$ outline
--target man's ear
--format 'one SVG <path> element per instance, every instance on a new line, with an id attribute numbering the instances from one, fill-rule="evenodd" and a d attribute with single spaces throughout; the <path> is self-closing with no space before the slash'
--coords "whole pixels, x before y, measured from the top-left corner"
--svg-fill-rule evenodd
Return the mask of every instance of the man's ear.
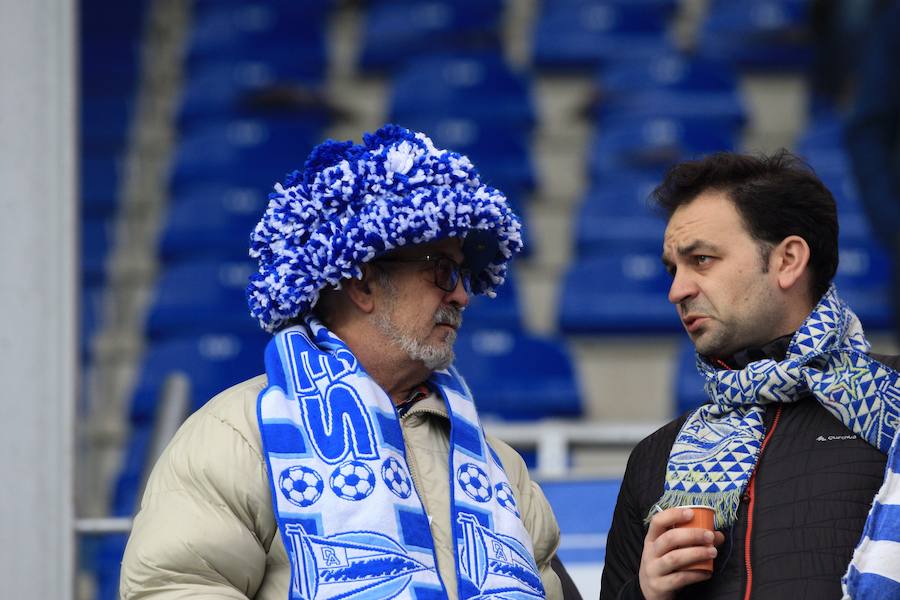
<path id="1" fill-rule="evenodd" d="M 371 266 L 367 265 L 361 265 L 362 276 L 360 279 L 354 278 L 345 279 L 342 285 L 346 291 L 347 296 L 354 305 L 361 311 L 368 314 L 374 310 L 375 300 L 371 283 L 372 277 Z"/>
<path id="2" fill-rule="evenodd" d="M 786 291 L 794 287 L 807 274 L 810 257 L 810 249 L 805 239 L 795 234 L 787 237 L 774 248 L 770 256 L 770 269 L 774 270 L 780 288 Z"/>

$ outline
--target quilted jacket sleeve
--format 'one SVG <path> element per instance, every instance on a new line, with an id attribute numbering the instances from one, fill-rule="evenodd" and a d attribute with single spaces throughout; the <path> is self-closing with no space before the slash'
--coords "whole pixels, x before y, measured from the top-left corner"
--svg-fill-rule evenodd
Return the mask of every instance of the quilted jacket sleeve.
<path id="1" fill-rule="evenodd" d="M 254 596 L 265 574 L 267 550 L 276 532 L 269 497 L 266 469 L 258 448 L 244 422 L 242 394 L 256 394 L 258 386 L 245 386 L 227 391 L 186 421 L 153 469 L 124 555 L 120 583 L 120 594 L 123 599 L 246 598 Z"/>

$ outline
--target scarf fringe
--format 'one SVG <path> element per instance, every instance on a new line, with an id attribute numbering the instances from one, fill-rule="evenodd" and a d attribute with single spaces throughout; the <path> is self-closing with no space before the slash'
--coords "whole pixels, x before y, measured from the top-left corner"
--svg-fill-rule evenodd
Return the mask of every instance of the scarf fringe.
<path id="1" fill-rule="evenodd" d="M 644 520 L 644 524 L 648 526 L 652 517 L 659 511 L 682 506 L 698 505 L 707 506 L 715 510 L 715 528 L 719 530 L 727 527 L 736 520 L 738 508 L 741 500 L 741 494 L 739 490 L 735 490 L 721 493 L 679 491 L 666 491 L 660 499 L 651 509 Z"/>

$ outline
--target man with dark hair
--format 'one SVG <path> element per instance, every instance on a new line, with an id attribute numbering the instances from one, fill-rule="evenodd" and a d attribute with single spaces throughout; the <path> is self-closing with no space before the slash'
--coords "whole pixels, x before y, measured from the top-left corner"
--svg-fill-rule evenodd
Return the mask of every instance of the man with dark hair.
<path id="1" fill-rule="evenodd" d="M 601 592 L 601 599 L 820 599 L 841 597 L 842 575 L 845 597 L 899 597 L 869 595 L 882 584 L 900 591 L 900 565 L 889 557 L 900 548 L 894 513 L 878 508 L 900 504 L 891 467 L 900 469 L 896 443 L 900 408 L 899 357 L 871 355 L 859 321 L 831 284 L 837 265 L 837 218 L 832 194 L 805 165 L 785 151 L 766 158 L 723 153 L 676 165 L 653 194 L 668 218 L 662 257 L 673 281 L 668 295 L 697 351 L 697 367 L 706 380 L 708 403 L 666 425 L 638 444 L 629 459 L 608 539 Z M 714 508 L 716 532 L 681 526 L 692 518 L 692 504 Z M 713 573 L 692 569 L 696 562 L 715 557 Z"/>
<path id="2" fill-rule="evenodd" d="M 250 312 L 273 337 L 264 356 L 265 374 L 221 392 L 185 422 L 152 471 L 123 560 L 120 588 L 122 598 L 255 598 L 261 600 L 423 598 L 563 598 L 562 576 L 570 599 L 578 596 L 555 557 L 560 531 L 546 499 L 514 449 L 484 433 L 470 391 L 454 366 L 453 345 L 471 292 L 491 295 L 504 280 L 510 259 L 522 248 L 521 224 L 501 192 L 482 183 L 470 160 L 454 152 L 436 148 L 426 135 L 388 125 L 359 143 L 328 141 L 316 147 L 303 168 L 275 186 L 266 211 L 251 237 L 251 254 L 260 264 L 247 289 Z"/>

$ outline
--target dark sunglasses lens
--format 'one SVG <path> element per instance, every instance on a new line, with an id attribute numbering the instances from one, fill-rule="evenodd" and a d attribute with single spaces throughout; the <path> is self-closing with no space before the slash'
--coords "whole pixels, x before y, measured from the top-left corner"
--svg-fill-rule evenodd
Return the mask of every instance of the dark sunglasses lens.
<path id="1" fill-rule="evenodd" d="M 443 258 L 436 261 L 435 266 L 435 284 L 444 291 L 452 292 L 456 287 L 458 279 L 458 267 L 454 262 L 448 259 Z"/>

